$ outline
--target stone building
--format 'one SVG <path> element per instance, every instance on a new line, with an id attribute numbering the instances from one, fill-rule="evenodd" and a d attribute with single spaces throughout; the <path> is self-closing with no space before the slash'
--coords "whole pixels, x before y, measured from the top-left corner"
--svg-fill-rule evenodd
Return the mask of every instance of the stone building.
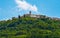
<path id="1" fill-rule="evenodd" d="M 40 18 L 40 15 L 31 14 L 31 10 L 29 13 L 30 14 L 26 14 L 24 15 L 28 17 L 29 15 L 29 17 Z"/>

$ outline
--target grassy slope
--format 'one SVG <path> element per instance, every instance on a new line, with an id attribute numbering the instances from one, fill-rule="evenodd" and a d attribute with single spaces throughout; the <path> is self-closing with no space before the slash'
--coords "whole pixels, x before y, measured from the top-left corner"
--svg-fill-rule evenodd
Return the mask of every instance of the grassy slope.
<path id="1" fill-rule="evenodd" d="M 60 38 L 60 21 L 52 20 L 47 19 L 49 18 L 41 18 L 37 19 L 37 18 L 26 17 L 22 17 L 20 18 L 13 18 L 12 20 L 2 21 L 0 23 L 0 38 Z"/>

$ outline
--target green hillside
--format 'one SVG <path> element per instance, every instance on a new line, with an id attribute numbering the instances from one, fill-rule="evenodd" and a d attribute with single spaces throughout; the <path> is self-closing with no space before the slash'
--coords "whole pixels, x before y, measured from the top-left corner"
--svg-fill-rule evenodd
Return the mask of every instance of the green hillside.
<path id="1" fill-rule="evenodd" d="M 0 21 L 0 38 L 60 38 L 60 21 L 58 20 L 54 20 L 47 18 L 36 18 L 28 17 L 24 17 L 14 18 L 13 16 L 12 20 L 2 21 Z"/>

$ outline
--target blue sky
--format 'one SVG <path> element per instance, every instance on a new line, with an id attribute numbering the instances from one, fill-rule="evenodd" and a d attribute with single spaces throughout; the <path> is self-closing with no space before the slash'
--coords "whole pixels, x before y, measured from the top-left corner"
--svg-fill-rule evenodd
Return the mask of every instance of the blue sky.
<path id="1" fill-rule="evenodd" d="M 22 15 L 28 13 L 31 9 L 32 13 L 33 14 L 41 14 L 46 15 L 50 17 L 56 17 L 60 18 L 60 0 L 0 0 L 0 20 L 4 20 L 9 19 L 13 17 L 17 17 L 18 15 Z"/>

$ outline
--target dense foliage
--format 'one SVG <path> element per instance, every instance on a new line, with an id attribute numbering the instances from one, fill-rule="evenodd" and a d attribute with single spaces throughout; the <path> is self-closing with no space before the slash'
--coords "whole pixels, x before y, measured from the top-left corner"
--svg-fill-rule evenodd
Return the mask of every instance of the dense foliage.
<path id="1" fill-rule="evenodd" d="M 0 38 L 60 38 L 60 21 L 56 20 L 54 20 L 46 18 L 38 18 L 24 17 L 20 17 L 18 18 L 12 18 L 12 20 L 2 21 L 0 21 Z"/>

